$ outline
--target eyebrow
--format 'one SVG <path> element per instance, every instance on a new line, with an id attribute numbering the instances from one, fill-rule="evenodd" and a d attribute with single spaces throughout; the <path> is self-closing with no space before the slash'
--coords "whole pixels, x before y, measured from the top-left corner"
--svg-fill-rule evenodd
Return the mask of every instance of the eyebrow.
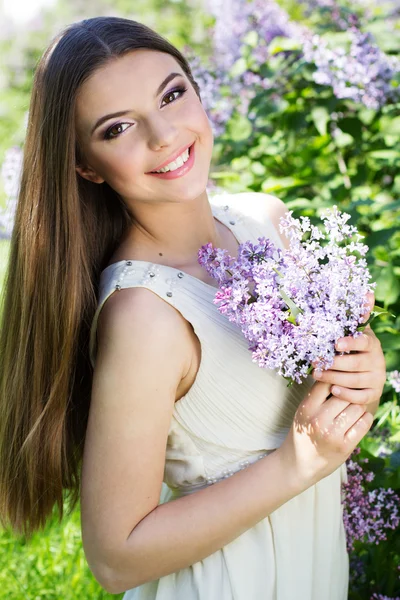
<path id="1" fill-rule="evenodd" d="M 125 116 L 131 112 L 130 110 L 126 110 L 108 114 L 103 116 L 98 119 L 91 131 L 91 136 L 97 128 L 105 122 L 110 119 L 121 116 Z M 172 72 L 165 78 L 158 88 L 154 96 L 155 99 L 163 90 L 168 84 L 172 80 L 179 76 L 183 76 L 183 73 L 178 73 Z"/>

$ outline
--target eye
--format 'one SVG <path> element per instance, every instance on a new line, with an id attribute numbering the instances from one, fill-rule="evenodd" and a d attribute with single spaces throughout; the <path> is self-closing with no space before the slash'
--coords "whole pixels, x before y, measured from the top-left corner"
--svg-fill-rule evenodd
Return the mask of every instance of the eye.
<path id="1" fill-rule="evenodd" d="M 187 90 L 187 88 L 183 86 L 181 86 L 177 88 L 168 92 L 167 93 L 163 98 L 163 102 L 166 98 L 170 100 L 166 103 L 169 104 L 173 102 L 177 99 L 177 97 L 183 96 L 184 94 Z M 174 95 L 178 94 L 178 96 Z"/>
<path id="2" fill-rule="evenodd" d="M 128 128 L 132 125 L 128 123 L 119 123 L 112 126 L 108 129 L 106 131 L 104 135 L 104 139 L 113 139 L 117 137 L 121 134 Z"/>

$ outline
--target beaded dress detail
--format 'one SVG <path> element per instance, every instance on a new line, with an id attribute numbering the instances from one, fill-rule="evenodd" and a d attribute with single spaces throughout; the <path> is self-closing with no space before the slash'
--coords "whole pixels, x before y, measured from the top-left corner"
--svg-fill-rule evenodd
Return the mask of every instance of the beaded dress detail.
<path id="1" fill-rule="evenodd" d="M 91 360 L 95 362 L 97 317 L 107 298 L 120 289 L 137 286 L 148 288 L 175 307 L 192 326 L 201 344 L 201 362 L 196 378 L 188 393 L 175 402 L 166 448 L 164 480 L 160 503 L 167 502 L 214 484 L 267 455 L 281 445 L 289 430 L 297 407 L 312 384 L 312 380 L 288 388 L 285 380 L 273 371 L 261 368 L 253 362 L 244 337 L 239 329 L 218 311 L 213 301 L 217 289 L 187 273 L 168 266 L 133 260 L 126 259 L 108 266 L 101 275 L 98 308 L 93 322 L 91 341 Z M 346 478 L 345 465 L 283 505 L 256 525 L 216 552 L 187 568 L 127 591 L 123 600 L 347 600 L 348 565 L 341 505 L 341 482 Z M 268 195 L 254 193 L 224 194 L 209 198 L 214 217 L 230 229 L 239 243 L 267 236 L 277 245 L 282 245 L 278 234 L 267 215 Z"/>

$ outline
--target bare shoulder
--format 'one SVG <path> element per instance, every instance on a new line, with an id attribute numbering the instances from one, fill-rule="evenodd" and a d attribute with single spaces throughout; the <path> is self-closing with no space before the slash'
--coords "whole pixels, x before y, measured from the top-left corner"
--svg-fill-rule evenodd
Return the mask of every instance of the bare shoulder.
<path id="1" fill-rule="evenodd" d="M 279 235 L 285 247 L 288 245 L 288 239 L 282 234 L 280 232 L 279 226 L 280 220 L 288 211 L 288 209 L 283 201 L 276 196 L 260 192 L 251 193 L 252 199 L 257 206 L 257 210 L 262 217 L 271 222 Z"/>
<path id="2" fill-rule="evenodd" d="M 147 339 L 146 346 L 153 345 L 153 340 L 157 339 L 158 345 L 162 339 L 166 343 L 179 341 L 180 334 L 185 332 L 187 327 L 185 319 L 174 307 L 147 288 L 133 287 L 115 292 L 106 302 L 100 314 L 98 322 L 98 330 L 99 346 L 101 347 L 111 338 L 115 339 L 121 337 L 130 339 L 136 344 L 143 334 Z"/>

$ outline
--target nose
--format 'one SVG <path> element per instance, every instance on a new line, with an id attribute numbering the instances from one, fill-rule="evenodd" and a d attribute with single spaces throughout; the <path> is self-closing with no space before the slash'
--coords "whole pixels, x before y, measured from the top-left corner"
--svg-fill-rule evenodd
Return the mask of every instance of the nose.
<path id="1" fill-rule="evenodd" d="M 150 149 L 156 151 L 166 146 L 173 145 L 178 135 L 178 130 L 175 124 L 162 115 L 153 116 L 152 121 L 148 125 L 149 134 L 148 135 L 148 144 Z"/>

